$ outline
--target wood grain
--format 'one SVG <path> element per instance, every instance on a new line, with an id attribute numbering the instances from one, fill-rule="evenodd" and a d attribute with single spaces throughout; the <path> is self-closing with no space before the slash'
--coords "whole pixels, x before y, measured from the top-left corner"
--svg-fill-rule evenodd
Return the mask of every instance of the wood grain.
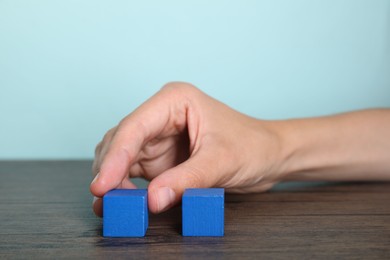
<path id="1" fill-rule="evenodd" d="M 266 194 L 227 195 L 225 207 L 225 236 L 221 238 L 181 237 L 181 215 L 179 206 L 163 214 L 150 216 L 150 225 L 145 238 L 102 238 L 101 219 L 95 217 L 91 210 L 91 197 L 89 190 L 91 161 L 1 161 L 0 166 L 0 258 L 117 258 L 201 258 L 251 259 L 255 258 L 290 259 L 330 259 L 334 258 L 351 259 L 390 259 L 390 183 L 345 183 L 281 186 Z"/>

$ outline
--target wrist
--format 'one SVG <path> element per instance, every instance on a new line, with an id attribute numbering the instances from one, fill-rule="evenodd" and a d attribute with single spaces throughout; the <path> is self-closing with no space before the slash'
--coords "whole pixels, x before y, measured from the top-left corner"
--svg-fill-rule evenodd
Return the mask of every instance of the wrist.
<path id="1" fill-rule="evenodd" d="M 339 180 L 338 169 L 343 169 L 348 162 L 348 155 L 342 143 L 342 138 L 340 133 L 341 129 L 333 119 L 328 117 L 322 118 L 313 118 L 285 120 L 276 122 L 282 144 L 281 155 L 281 175 L 284 181 L 309 181 L 332 180 Z M 325 171 L 332 169 L 332 174 L 328 173 L 324 175 Z"/>
<path id="2" fill-rule="evenodd" d="M 303 172 L 309 169 L 305 163 L 307 159 L 304 155 L 307 148 L 309 146 L 310 138 L 305 131 L 304 127 L 300 125 L 298 120 L 281 120 L 279 121 L 271 121 L 269 122 L 274 133 L 278 140 L 278 151 L 275 160 L 277 166 L 275 168 L 275 173 L 278 177 L 278 181 L 287 181 L 295 179 L 294 175 L 298 172 Z"/>
<path id="3" fill-rule="evenodd" d="M 257 120 L 256 133 L 257 131 L 256 144 L 256 152 L 254 152 L 256 164 L 258 175 L 263 176 L 262 181 L 277 183 L 278 182 L 288 180 L 290 173 L 294 172 L 299 170 L 301 166 L 298 163 L 297 154 L 302 144 L 296 134 L 294 123 L 290 120 L 274 120 L 276 121 Z"/>

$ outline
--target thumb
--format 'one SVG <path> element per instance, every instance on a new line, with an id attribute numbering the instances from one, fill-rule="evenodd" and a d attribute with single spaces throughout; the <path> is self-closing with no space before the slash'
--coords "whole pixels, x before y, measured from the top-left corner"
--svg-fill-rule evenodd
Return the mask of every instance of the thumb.
<path id="1" fill-rule="evenodd" d="M 210 156 L 198 156 L 193 157 L 173 168 L 167 170 L 152 180 L 149 185 L 148 190 L 148 198 L 149 210 L 154 213 L 160 213 L 172 207 L 180 201 L 186 188 L 206 188 L 214 186 L 217 182 L 216 178 L 217 174 L 216 168 L 212 161 Z"/>

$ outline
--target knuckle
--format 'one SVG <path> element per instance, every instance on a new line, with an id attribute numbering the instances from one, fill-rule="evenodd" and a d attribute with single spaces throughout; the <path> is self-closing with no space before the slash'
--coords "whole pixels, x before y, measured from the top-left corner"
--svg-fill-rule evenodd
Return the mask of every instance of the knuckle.
<path id="1" fill-rule="evenodd" d="M 99 154 L 102 148 L 103 143 L 101 142 L 100 142 L 96 145 L 95 150 L 95 157 Z"/>
<path id="2" fill-rule="evenodd" d="M 115 128 L 111 128 L 113 129 L 108 130 L 104 136 L 103 138 L 103 142 L 106 142 L 110 140 L 114 132 Z"/>
<path id="3" fill-rule="evenodd" d="M 196 87 L 190 83 L 184 82 L 169 82 L 162 87 L 162 90 L 169 93 L 178 94 L 191 94 L 196 92 L 199 91 L 197 87 Z"/>
<path id="4" fill-rule="evenodd" d="M 119 124 L 115 134 L 120 140 L 123 137 L 131 135 L 132 136 L 136 137 L 148 138 L 150 134 L 150 129 L 146 126 L 144 121 L 141 121 L 144 119 L 138 119 L 132 118 L 130 122 L 129 118 L 122 120 Z M 126 147 L 127 151 L 128 150 L 130 149 Z"/>
<path id="5" fill-rule="evenodd" d="M 133 160 L 136 156 L 136 155 L 135 151 L 128 146 L 126 145 L 121 145 L 119 148 L 120 151 L 124 154 L 126 159 L 129 160 Z"/>

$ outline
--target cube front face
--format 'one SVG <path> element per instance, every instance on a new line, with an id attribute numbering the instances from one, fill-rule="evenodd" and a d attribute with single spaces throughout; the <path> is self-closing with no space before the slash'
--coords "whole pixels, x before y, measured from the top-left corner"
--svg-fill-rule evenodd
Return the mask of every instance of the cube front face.
<path id="1" fill-rule="evenodd" d="M 182 214 L 183 236 L 224 236 L 224 189 L 214 188 L 212 189 L 187 189 L 184 194 L 182 200 Z"/>
<path id="2" fill-rule="evenodd" d="M 148 225 L 147 189 L 128 189 L 126 190 L 120 189 L 109 191 L 103 198 L 103 236 L 108 237 L 140 237 L 145 236 Z"/>

